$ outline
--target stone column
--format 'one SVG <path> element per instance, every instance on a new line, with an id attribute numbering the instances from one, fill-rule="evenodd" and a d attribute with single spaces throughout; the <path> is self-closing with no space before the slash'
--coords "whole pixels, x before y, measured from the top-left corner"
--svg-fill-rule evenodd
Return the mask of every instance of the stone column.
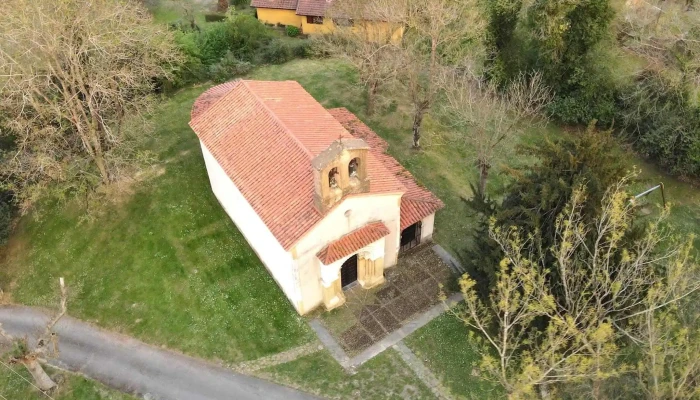
<path id="1" fill-rule="evenodd" d="M 342 290 L 339 268 L 334 268 L 321 264 L 321 282 L 324 306 L 327 310 L 331 310 L 344 304 L 346 300 Z"/>
<path id="2" fill-rule="evenodd" d="M 360 255 L 358 259 L 358 281 L 363 288 L 368 289 L 382 284 L 386 281 L 383 274 L 384 268 L 384 262 L 383 257 L 379 257 L 373 260 L 362 255 Z"/>

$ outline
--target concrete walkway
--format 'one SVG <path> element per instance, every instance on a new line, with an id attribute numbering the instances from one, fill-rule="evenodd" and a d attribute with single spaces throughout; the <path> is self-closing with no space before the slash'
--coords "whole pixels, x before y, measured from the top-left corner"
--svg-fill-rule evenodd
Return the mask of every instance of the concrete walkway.
<path id="1" fill-rule="evenodd" d="M 423 363 L 402 341 L 393 346 L 393 347 L 399 354 L 404 361 L 433 393 L 438 399 L 445 400 L 450 400 L 453 398 L 439 380 Z"/>
<path id="2" fill-rule="evenodd" d="M 153 399 L 214 400 L 220 399 L 255 400 L 304 400 L 317 398 L 292 389 L 277 385 L 270 382 L 236 373 L 201 360 L 153 347 L 128 337 L 107 332 L 73 318 L 65 317 L 54 327 L 59 336 L 60 358 L 49 363 L 58 367 L 83 374 L 119 390 Z M 48 318 L 44 312 L 33 308 L 17 306 L 0 307 L 0 322 L 7 332 L 15 336 L 28 335 L 30 340 L 36 332 L 43 330 Z"/>

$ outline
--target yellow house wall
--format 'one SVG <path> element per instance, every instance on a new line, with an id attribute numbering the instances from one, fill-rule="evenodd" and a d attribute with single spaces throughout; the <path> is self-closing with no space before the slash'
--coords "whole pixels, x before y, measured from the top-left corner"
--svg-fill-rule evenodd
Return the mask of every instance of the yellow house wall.
<path id="1" fill-rule="evenodd" d="M 332 32 L 334 29 L 334 25 L 331 19 L 327 18 L 324 18 L 323 24 L 311 24 L 307 23 L 307 16 L 300 16 L 302 24 L 302 32 L 305 34 L 319 34 Z"/>
<path id="2" fill-rule="evenodd" d="M 272 9 L 262 8 L 257 8 L 257 15 L 259 20 L 264 23 L 290 25 L 296 26 L 302 28 L 302 18 L 305 22 L 305 18 L 295 14 L 295 10 Z"/>

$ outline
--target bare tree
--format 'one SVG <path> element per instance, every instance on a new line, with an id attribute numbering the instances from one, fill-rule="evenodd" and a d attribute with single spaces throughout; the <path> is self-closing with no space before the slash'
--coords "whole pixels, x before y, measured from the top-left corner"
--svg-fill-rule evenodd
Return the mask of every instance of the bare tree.
<path id="1" fill-rule="evenodd" d="M 483 39 L 486 23 L 477 0 L 438 0 L 426 2 L 419 0 L 406 0 L 404 21 L 407 31 L 401 46 L 402 54 L 400 66 L 399 82 L 403 83 L 413 107 L 412 130 L 414 147 L 420 147 L 421 129 L 425 114 L 431 109 L 441 88 L 441 78 L 445 68 L 462 68 L 466 65 L 477 62 L 483 54 Z"/>
<path id="2" fill-rule="evenodd" d="M 358 69 L 360 81 L 367 91 L 367 101 L 366 110 L 368 115 L 374 114 L 378 96 L 383 85 L 393 80 L 396 74 L 396 65 L 395 61 L 396 45 L 400 42 L 404 29 L 401 23 L 403 13 L 402 4 L 387 0 L 340 0 L 335 2 L 327 9 L 326 17 L 333 21 L 335 28 L 332 32 L 317 38 L 323 49 L 348 61 Z"/>
<path id="3" fill-rule="evenodd" d="M 26 337 L 22 338 L 16 338 L 5 331 L 0 323 L 0 339 L 4 338 L 15 346 L 17 353 L 10 358 L 10 364 L 23 364 L 32 376 L 36 385 L 40 390 L 45 391 L 51 390 L 57 386 L 56 382 L 45 372 L 41 364 L 44 360 L 44 357 L 58 357 L 58 337 L 53 328 L 66 313 L 67 309 L 67 291 L 63 278 L 59 278 L 60 292 L 59 308 L 55 315 L 50 319 L 46 326 L 44 331 L 38 336 L 36 343 L 32 346 Z"/>
<path id="4" fill-rule="evenodd" d="M 644 58 L 649 63 L 648 67 L 654 70 L 663 69 L 678 75 L 686 83 L 700 83 L 700 9 L 690 1 L 682 0 L 628 0 L 623 10 L 623 16 L 619 29 L 623 35 L 622 42 L 625 48 Z"/>
<path id="5" fill-rule="evenodd" d="M 132 1 L 95 0 L 87 2 L 77 0 L 55 1 L 7 0 L 2 3 L 3 17 L 0 22 L 0 111 L 13 116 L 6 125 L 8 131 L 0 133 L 15 138 L 16 149 L 7 156 L 2 168 L 4 174 L 20 185 L 13 188 L 26 199 L 33 192 L 26 187 L 40 188 L 48 182 L 66 181 L 76 176 L 86 180 L 108 183 L 118 178 L 120 168 L 134 163 L 138 159 L 125 137 L 136 132 L 124 132 L 121 128 L 124 120 L 147 112 L 157 79 L 168 77 L 180 57 L 171 35 L 165 27 L 152 23 L 152 17 L 142 5 Z"/>
<path id="6" fill-rule="evenodd" d="M 450 131 L 457 134 L 453 141 L 476 151 L 476 164 L 479 174 L 479 191 L 486 193 L 487 180 L 494 161 L 501 152 L 504 143 L 518 136 L 537 122 L 547 122 L 542 117 L 542 111 L 551 100 L 552 92 L 542 83 L 541 74 L 526 75 L 522 74 L 507 85 L 504 90 L 499 90 L 493 83 L 484 81 L 467 72 L 449 74 L 445 84 L 445 100 L 441 109 L 445 123 Z"/>
<path id="7" fill-rule="evenodd" d="M 621 373 L 625 368 L 615 368 L 619 339 L 625 332 L 624 326 L 626 321 L 675 304 L 700 290 L 699 267 L 695 261 L 683 256 L 689 244 L 665 246 L 668 235 L 660 226 L 665 214 L 651 225 L 642 237 L 627 246 L 623 240 L 632 220 L 634 205 L 624 191 L 625 179 L 606 193 L 600 215 L 591 223 L 585 223 L 582 214 L 582 206 L 585 194 L 582 188 L 576 190 L 567 208 L 557 219 L 556 241 L 551 249 L 536 248 L 535 231 L 524 236 L 514 228 L 507 230 L 492 226 L 491 235 L 505 253 L 497 278 L 497 283 L 487 303 L 481 301 L 475 291 L 476 281 L 465 275 L 460 281 L 466 304 L 464 310 L 455 312 L 468 326 L 476 329 L 487 348 L 482 353 L 482 368 L 486 375 L 500 383 L 513 399 L 528 395 L 538 384 L 542 389 L 553 383 L 592 380 L 593 396 L 600 396 L 600 384 L 605 378 Z M 665 293 L 661 302 L 648 302 L 647 294 L 665 284 L 680 290 Z M 539 330 L 530 324 L 540 316 L 548 321 L 547 329 Z M 683 287 L 673 284 L 681 275 L 687 280 Z M 553 265 L 545 265 L 547 251 L 555 261 Z M 661 271 L 672 271 L 672 277 Z"/>

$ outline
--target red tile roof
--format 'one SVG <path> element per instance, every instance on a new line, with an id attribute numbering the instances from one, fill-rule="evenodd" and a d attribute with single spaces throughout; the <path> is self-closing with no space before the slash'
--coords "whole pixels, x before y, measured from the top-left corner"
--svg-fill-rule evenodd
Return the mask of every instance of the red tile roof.
<path id="1" fill-rule="evenodd" d="M 257 8 L 285 9 L 290 10 L 295 10 L 297 15 L 306 16 L 324 16 L 327 8 L 332 2 L 332 0 L 252 0 L 251 6 Z"/>
<path id="2" fill-rule="evenodd" d="M 401 201 L 401 221 L 400 225 L 402 230 L 441 209 L 445 204 L 428 190 L 418 184 L 410 173 L 397 162 L 394 158 L 387 154 L 388 144 L 370 128 L 345 108 L 337 108 L 328 110 L 353 136 L 363 139 L 369 144 L 371 151 L 387 170 L 394 174 L 406 189 Z"/>
<path id="3" fill-rule="evenodd" d="M 339 137 L 348 138 L 354 137 L 332 115 L 296 82 L 235 81 L 216 86 L 203 93 L 193 104 L 190 125 L 203 143 L 283 247 L 288 250 L 323 217 L 313 202 L 314 186 L 311 160 Z M 404 193 L 407 189 L 401 182 L 401 178 L 386 168 L 380 153 L 371 151 L 367 159 L 367 171 L 370 184 L 369 194 L 392 193 Z"/>
<path id="4" fill-rule="evenodd" d="M 298 0 L 298 4 L 296 10 L 296 15 L 309 16 L 324 16 L 328 7 L 333 2 L 326 0 Z"/>
<path id="5" fill-rule="evenodd" d="M 346 256 L 354 253 L 364 247 L 386 236 L 390 233 L 389 229 L 381 222 L 374 222 L 368 224 L 363 227 L 353 231 L 330 243 L 317 253 L 317 256 L 324 265 L 328 265 Z"/>
<path id="6" fill-rule="evenodd" d="M 292 10 L 296 10 L 297 6 L 298 0 L 252 0 L 251 7 L 260 8 L 285 9 Z"/>

